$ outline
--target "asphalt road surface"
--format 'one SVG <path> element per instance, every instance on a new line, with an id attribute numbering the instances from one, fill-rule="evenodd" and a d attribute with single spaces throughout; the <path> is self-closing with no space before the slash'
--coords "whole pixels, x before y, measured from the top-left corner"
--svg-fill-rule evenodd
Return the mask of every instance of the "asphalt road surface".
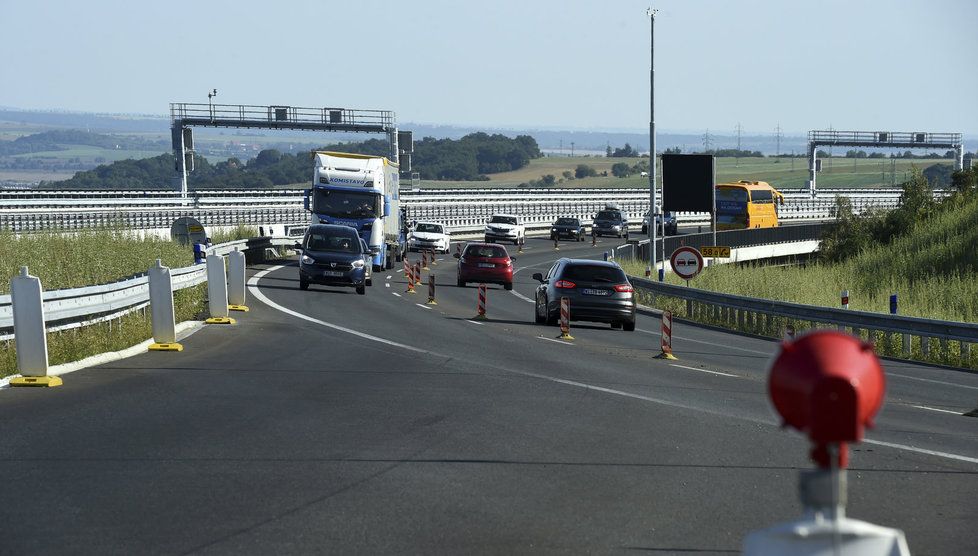
<path id="1" fill-rule="evenodd" d="M 249 311 L 233 326 L 208 326 L 185 339 L 183 353 L 150 353 L 66 375 L 63 388 L 0 390 L 0 553 L 184 554 L 293 553 L 656 553 L 735 554 L 749 531 L 797 518 L 802 510 L 796 493 L 799 470 L 810 468 L 807 438 L 780 427 L 766 395 L 766 369 L 777 343 L 676 321 L 673 346 L 679 361 L 657 360 L 659 319 L 641 313 L 635 333 L 573 322 L 573 342 L 557 341 L 557 328 L 533 324 L 533 272 L 544 272 L 558 256 L 596 257 L 615 242 L 562 243 L 558 253 L 546 239 L 529 239 L 524 253 L 516 255 L 515 291 L 489 286 L 487 322 L 475 322 L 477 288 L 455 288 L 454 259 L 445 255 L 431 271 L 437 278 L 437 305 L 426 305 L 425 287 L 410 295 L 400 271 L 377 273 L 365 297 L 346 289 L 315 286 L 300 292 L 295 261 L 250 268 Z M 888 390 L 885 405 L 866 441 L 852 448 L 848 516 L 904 530 L 914 554 L 978 554 L 978 419 L 961 416 L 978 404 L 978 374 L 885 360 Z"/>

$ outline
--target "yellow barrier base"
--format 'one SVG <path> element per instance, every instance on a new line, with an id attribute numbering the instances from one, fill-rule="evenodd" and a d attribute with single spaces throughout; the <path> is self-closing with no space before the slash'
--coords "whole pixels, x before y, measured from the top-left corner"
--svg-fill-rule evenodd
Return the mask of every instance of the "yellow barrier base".
<path id="1" fill-rule="evenodd" d="M 426 303 L 426 305 L 438 305 L 438 303 L 433 299 L 429 299 Z"/>
<path id="2" fill-rule="evenodd" d="M 472 320 L 488 320 L 486 315 L 484 314 L 477 314 L 476 316 L 472 317 L 471 321 Z"/>
<path id="3" fill-rule="evenodd" d="M 228 305 L 228 309 L 231 311 L 249 312 L 250 309 L 247 306 L 243 305 Z"/>
<path id="4" fill-rule="evenodd" d="M 9 383 L 10 387 L 53 387 L 60 386 L 64 383 L 61 378 L 56 376 L 29 376 L 25 377 L 16 377 L 11 379 Z"/>
<path id="5" fill-rule="evenodd" d="M 147 348 L 151 351 L 176 351 L 178 352 L 183 351 L 183 346 L 179 343 L 173 342 L 175 343 L 153 343 Z"/>
<path id="6" fill-rule="evenodd" d="M 205 324 L 236 324 L 235 319 L 228 317 L 212 317 L 205 320 Z"/>
<path id="7" fill-rule="evenodd" d="M 672 354 L 673 353 L 663 351 L 658 355 L 654 358 L 661 359 L 674 360 L 678 360 L 678 358 Z"/>
<path id="8" fill-rule="evenodd" d="M 574 337 L 572 336 L 568 333 L 563 333 L 557 337 L 557 339 L 566 340 L 574 340 Z"/>

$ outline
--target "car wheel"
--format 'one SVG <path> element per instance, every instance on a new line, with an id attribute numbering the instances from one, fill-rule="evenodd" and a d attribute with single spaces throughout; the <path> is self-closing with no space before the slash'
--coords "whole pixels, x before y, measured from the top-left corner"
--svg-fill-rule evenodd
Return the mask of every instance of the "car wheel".
<path id="1" fill-rule="evenodd" d="M 556 312 L 552 313 L 548 313 L 546 320 L 546 324 L 549 326 L 554 326 L 558 324 L 559 314 Z"/>
<path id="2" fill-rule="evenodd" d="M 505 284 L 504 285 L 504 289 L 508 291 L 513 289 L 513 284 L 511 283 L 507 283 Z"/>
<path id="3" fill-rule="evenodd" d="M 360 295 L 365 295 L 366 291 L 366 289 L 365 285 L 361 285 L 356 287 L 356 293 Z"/>
<path id="4" fill-rule="evenodd" d="M 466 287 L 466 282 L 460 279 L 458 279 L 457 282 L 457 287 L 462 288 Z"/>
<path id="5" fill-rule="evenodd" d="M 546 320 L 546 318 L 545 317 L 540 315 L 538 310 L 539 308 L 535 302 L 534 313 L 535 324 L 544 324 Z"/>
<path id="6" fill-rule="evenodd" d="M 621 329 L 622 327 L 622 323 L 620 322 L 612 322 L 611 324 L 611 328 L 614 329 Z"/>
<path id="7" fill-rule="evenodd" d="M 309 282 L 306 280 L 300 277 L 299 284 L 299 288 L 302 290 L 308 290 L 309 286 Z"/>
<path id="8" fill-rule="evenodd" d="M 636 323 L 633 321 L 629 322 L 625 322 L 623 323 L 623 327 L 624 331 L 634 331 L 635 329 Z"/>
<path id="9" fill-rule="evenodd" d="M 372 282 L 372 278 L 367 278 L 365 281 L 366 286 L 372 286 L 373 280 Z"/>

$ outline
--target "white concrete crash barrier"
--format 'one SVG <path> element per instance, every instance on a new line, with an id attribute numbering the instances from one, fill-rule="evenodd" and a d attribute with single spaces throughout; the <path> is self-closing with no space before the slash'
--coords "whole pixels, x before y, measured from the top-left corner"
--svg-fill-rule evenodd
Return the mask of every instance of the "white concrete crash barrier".
<path id="1" fill-rule="evenodd" d="M 11 282 L 11 291 L 13 310 L 14 332 L 18 370 L 22 376 L 11 379 L 10 386 L 35 386 L 50 387 L 62 385 L 62 380 L 58 377 L 48 376 L 48 356 L 41 284 L 39 278 L 29 275 L 27 266 L 22 266 L 19 275 L 14 277 Z"/>
<path id="2" fill-rule="evenodd" d="M 169 268 L 162 265 L 161 260 L 157 258 L 156 265 L 148 270 L 149 282 L 150 305 L 154 343 L 147 348 L 152 351 L 182 351 L 182 345 L 176 342 L 175 329 L 175 315 L 171 275 Z"/>
<path id="3" fill-rule="evenodd" d="M 206 259 L 208 290 L 209 317 L 205 322 L 209 324 L 234 324 L 234 319 L 228 317 L 228 295 L 224 257 L 219 255 L 208 255 Z"/>
<path id="4" fill-rule="evenodd" d="M 229 310 L 246 312 L 249 310 L 246 304 L 246 259 L 244 254 L 236 248 L 235 251 L 230 252 L 228 256 L 228 290 Z"/>

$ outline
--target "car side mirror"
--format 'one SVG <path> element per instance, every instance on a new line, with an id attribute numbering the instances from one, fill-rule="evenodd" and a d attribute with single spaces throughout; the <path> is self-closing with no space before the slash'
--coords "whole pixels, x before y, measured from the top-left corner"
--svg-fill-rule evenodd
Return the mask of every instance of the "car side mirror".
<path id="1" fill-rule="evenodd" d="M 532 279 L 536 280 L 541 283 L 544 283 L 544 279 L 542 273 L 537 272 L 539 273 L 535 273 L 532 275 Z"/>
<path id="2" fill-rule="evenodd" d="M 297 242 L 293 244 L 293 247 L 294 249 L 300 251 L 303 249 L 301 243 Z"/>
<path id="3" fill-rule="evenodd" d="M 369 253 L 372 255 L 376 255 L 380 253 L 380 251 L 379 247 L 378 247 L 374 246 L 376 247 L 372 247 L 369 249 Z"/>

